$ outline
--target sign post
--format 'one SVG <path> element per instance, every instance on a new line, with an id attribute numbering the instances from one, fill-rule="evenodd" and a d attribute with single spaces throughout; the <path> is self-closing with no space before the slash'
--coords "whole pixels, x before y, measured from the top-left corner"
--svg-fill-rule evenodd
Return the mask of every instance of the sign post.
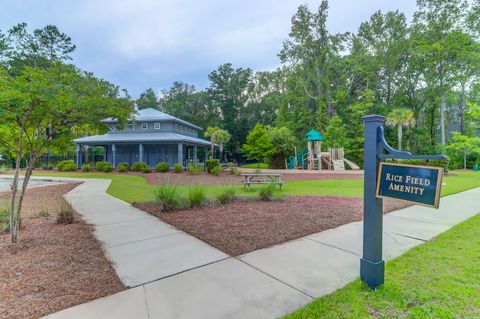
<path id="1" fill-rule="evenodd" d="M 369 115 L 362 117 L 364 128 L 364 218 L 363 241 L 363 255 L 360 261 L 360 277 L 370 288 L 375 289 L 384 283 L 384 277 L 385 263 L 382 256 L 383 222 L 383 197 L 390 197 L 422 203 L 405 192 L 407 185 L 410 192 L 412 188 L 414 193 L 424 199 L 423 194 L 431 194 L 431 189 L 426 190 L 427 186 L 432 186 L 433 177 L 425 178 L 425 172 L 403 171 L 403 175 L 398 172 L 394 174 L 394 168 L 391 172 L 379 171 L 380 166 L 387 167 L 387 163 L 381 163 L 382 159 L 392 158 L 405 159 L 443 160 L 447 157 L 443 155 L 413 155 L 408 152 L 401 152 L 394 149 L 385 141 L 383 128 L 386 118 L 380 115 Z M 437 172 L 434 191 L 435 195 L 433 201 L 424 202 L 423 204 L 438 207 L 438 199 L 441 183 L 441 169 L 436 168 L 420 167 L 425 170 L 431 169 Z M 381 181 L 388 181 L 386 173 L 395 183 L 394 189 L 381 188 Z M 426 184 L 429 179 L 429 185 L 420 185 L 420 183 Z M 383 154 L 386 150 L 390 154 Z M 386 192 L 380 194 L 380 190 Z M 423 191 L 419 190 L 423 187 Z"/>

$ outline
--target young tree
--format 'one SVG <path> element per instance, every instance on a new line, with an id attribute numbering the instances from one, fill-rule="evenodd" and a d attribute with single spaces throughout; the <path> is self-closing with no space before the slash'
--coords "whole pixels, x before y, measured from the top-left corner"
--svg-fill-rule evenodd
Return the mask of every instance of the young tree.
<path id="1" fill-rule="evenodd" d="M 96 79 L 91 73 L 83 72 L 70 65 L 65 65 L 58 62 L 45 69 L 24 67 L 22 74 L 17 76 L 11 76 L 5 68 L 0 68 L 0 145 L 8 149 L 16 159 L 14 179 L 12 184 L 10 210 L 10 230 L 12 243 L 17 242 L 24 196 L 27 187 L 37 158 L 44 152 L 51 147 L 68 143 L 72 139 L 76 127 L 87 126 L 97 126 L 106 129 L 100 120 L 109 117 L 118 119 L 120 123 L 124 123 L 133 111 L 132 103 L 127 94 L 121 94 L 119 88 L 103 80 Z M 18 189 L 20 168 L 20 162 L 26 157 L 26 165 L 23 185 L 19 193 Z"/>
<path id="2" fill-rule="evenodd" d="M 347 131 L 346 127 L 339 115 L 336 115 L 331 118 L 327 127 L 324 134 L 325 142 L 324 142 L 327 147 L 335 148 L 342 147 L 348 150 L 349 144 L 349 140 L 347 136 Z"/>
<path id="3" fill-rule="evenodd" d="M 136 101 L 136 103 L 138 107 L 139 110 L 149 108 L 159 109 L 159 103 L 157 95 L 155 93 L 152 88 L 148 88 L 145 92 L 141 93 L 140 96 Z"/>
<path id="4" fill-rule="evenodd" d="M 447 146 L 447 150 L 454 155 L 459 155 L 463 157 L 463 167 L 466 171 L 467 167 L 467 155 L 472 154 L 480 154 L 480 137 L 470 137 L 463 135 L 459 132 L 453 132 L 452 142 Z"/>
<path id="5" fill-rule="evenodd" d="M 386 124 L 397 128 L 398 146 L 398 150 L 402 152 L 402 148 L 403 126 L 407 127 L 411 126 L 415 124 L 415 120 L 413 116 L 413 111 L 403 108 L 398 108 L 393 110 L 389 113 Z"/>
<path id="6" fill-rule="evenodd" d="M 259 167 L 260 162 L 270 157 L 275 151 L 274 147 L 270 141 L 267 131 L 263 125 L 257 123 L 253 130 L 249 133 L 247 137 L 246 142 L 242 147 L 242 151 L 244 152 L 248 159 L 256 159 Z"/>
<path id="7" fill-rule="evenodd" d="M 297 140 L 292 132 L 286 127 L 282 126 L 283 127 L 267 127 L 267 133 L 269 138 L 272 145 L 274 145 L 275 150 L 271 156 L 270 162 L 274 168 L 284 168 L 285 162 L 289 155 L 293 154 L 295 146 L 297 145 Z"/>

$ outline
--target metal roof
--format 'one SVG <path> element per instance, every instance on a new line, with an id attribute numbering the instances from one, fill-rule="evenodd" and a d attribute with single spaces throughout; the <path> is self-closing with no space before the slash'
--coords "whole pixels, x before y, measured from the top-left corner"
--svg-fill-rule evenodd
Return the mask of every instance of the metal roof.
<path id="1" fill-rule="evenodd" d="M 136 122 L 147 121 L 175 121 L 199 130 L 204 130 L 200 127 L 195 125 L 165 113 L 151 108 L 145 108 L 147 109 L 138 110 L 131 120 Z M 116 122 L 116 119 L 109 118 L 104 120 L 104 122 Z"/>
<path id="2" fill-rule="evenodd" d="M 74 142 L 80 144 L 89 144 L 112 143 L 144 143 L 173 142 L 177 143 L 179 142 L 183 142 L 207 146 L 209 146 L 210 142 L 200 138 L 175 133 L 171 132 L 156 132 L 154 133 L 117 133 L 84 137 L 75 139 Z"/>
<path id="3" fill-rule="evenodd" d="M 322 135 L 322 134 L 317 131 L 312 129 L 304 136 L 308 137 L 308 141 L 323 141 L 324 139 Z"/>

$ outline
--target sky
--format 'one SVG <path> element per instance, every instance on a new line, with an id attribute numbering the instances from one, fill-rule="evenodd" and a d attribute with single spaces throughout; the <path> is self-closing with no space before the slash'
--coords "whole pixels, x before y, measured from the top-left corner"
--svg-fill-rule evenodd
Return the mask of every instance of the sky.
<path id="1" fill-rule="evenodd" d="M 135 98 L 144 90 L 151 87 L 158 93 L 163 89 L 168 89 L 174 81 L 183 81 L 202 89 L 208 86 L 208 74 L 223 63 L 231 63 L 236 67 L 249 67 L 256 71 L 275 70 L 280 64 L 278 54 L 290 30 L 292 17 L 300 4 L 308 4 L 312 12 L 317 10 L 321 0 L 240 0 L 39 0 L 2 0 L 2 9 L 0 13 L 0 30 L 5 31 L 17 23 L 26 22 L 30 30 L 52 24 L 71 37 L 77 48 L 73 55 L 73 63 L 79 67 L 126 89 Z M 329 18 L 327 22 L 330 33 L 353 32 L 376 11 L 400 10 L 410 19 L 415 9 L 415 0 L 329 0 Z"/>

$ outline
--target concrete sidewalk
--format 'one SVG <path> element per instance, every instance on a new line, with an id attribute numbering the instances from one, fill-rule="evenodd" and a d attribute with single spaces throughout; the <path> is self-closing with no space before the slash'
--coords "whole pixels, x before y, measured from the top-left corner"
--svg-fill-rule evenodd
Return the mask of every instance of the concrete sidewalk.
<path id="1" fill-rule="evenodd" d="M 84 215 L 87 222 L 95 222 L 97 236 L 105 242 L 108 257 L 124 265 L 116 269 L 126 282 L 135 283 L 153 281 L 119 293 L 55 313 L 46 317 L 52 319 L 77 318 L 273 318 L 286 314 L 316 298 L 338 289 L 358 277 L 362 242 L 362 222 L 355 222 L 269 248 L 259 250 L 237 257 L 229 257 L 204 243 L 185 240 L 186 244 L 180 244 L 186 235 L 148 215 L 119 200 L 102 193 L 108 185 L 108 181 L 94 180 L 83 184 L 67 196 L 77 210 L 91 212 Z M 479 212 L 480 187 L 458 194 L 442 198 L 440 210 L 417 206 L 410 207 L 386 215 L 384 221 L 384 257 L 389 260 L 422 243 Z M 192 268 L 177 274 L 171 269 L 183 269 Z M 96 209 L 97 201 L 101 202 L 101 207 Z M 111 224 L 112 218 L 118 218 L 117 222 Z M 157 256 L 158 249 L 165 255 Z M 176 235 L 180 239 L 172 240 Z"/>

